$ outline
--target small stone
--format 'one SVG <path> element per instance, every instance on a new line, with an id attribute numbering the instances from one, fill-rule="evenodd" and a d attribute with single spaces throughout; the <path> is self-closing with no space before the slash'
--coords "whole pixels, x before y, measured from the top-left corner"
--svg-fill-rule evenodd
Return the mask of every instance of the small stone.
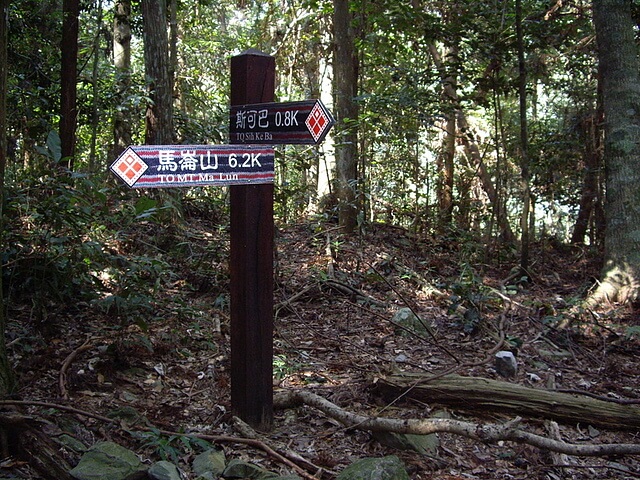
<path id="1" fill-rule="evenodd" d="M 517 361 L 513 353 L 509 351 L 500 351 L 495 354 L 495 368 L 498 374 L 506 378 L 512 378 L 516 376 L 517 370 Z"/>
<path id="2" fill-rule="evenodd" d="M 159 461 L 152 465 L 148 471 L 148 475 L 151 479 L 156 480 L 182 480 L 178 469 L 175 465 L 170 462 L 166 461 Z"/>
<path id="3" fill-rule="evenodd" d="M 373 437 L 379 442 L 387 446 L 401 450 L 412 450 L 424 455 L 436 456 L 439 444 L 439 440 L 436 434 L 419 435 L 413 434 L 403 434 L 392 432 L 379 431 L 381 432 L 373 432 Z"/>
<path id="4" fill-rule="evenodd" d="M 527 378 L 532 382 L 539 382 L 542 380 L 540 376 L 534 373 L 527 373 Z"/>
<path id="5" fill-rule="evenodd" d="M 408 336 L 412 334 L 424 335 L 424 334 L 428 333 L 428 328 L 419 317 L 416 316 L 410 308 L 405 307 L 400 309 L 393 315 L 392 321 L 396 327 L 396 334 Z"/>
<path id="6" fill-rule="evenodd" d="M 214 449 L 210 449 L 196 456 L 193 462 L 192 467 L 194 472 L 202 477 L 206 478 L 210 477 L 216 479 L 220 476 L 225 469 L 226 465 L 226 457 L 223 450 Z"/>
<path id="7" fill-rule="evenodd" d="M 82 457 L 78 465 L 69 472 L 73 477 L 79 480 L 124 480 L 136 473 L 145 470 L 145 468 L 134 452 L 112 442 L 100 442 L 91 447 Z"/>
<path id="8" fill-rule="evenodd" d="M 244 462 L 240 460 L 235 459 L 230 461 L 222 476 L 226 479 L 272 479 L 279 476 L 278 475 L 251 463 Z"/>

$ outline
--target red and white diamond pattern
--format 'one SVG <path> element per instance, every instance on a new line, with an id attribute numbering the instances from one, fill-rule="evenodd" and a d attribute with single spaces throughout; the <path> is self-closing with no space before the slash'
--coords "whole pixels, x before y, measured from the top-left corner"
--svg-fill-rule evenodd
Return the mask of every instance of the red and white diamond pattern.
<path id="1" fill-rule="evenodd" d="M 123 154 L 111 167 L 112 171 L 124 181 L 131 188 L 144 173 L 149 167 L 133 150 L 127 149 Z"/>
<path id="2" fill-rule="evenodd" d="M 322 136 L 330 121 L 329 117 L 326 114 L 322 108 L 319 103 L 316 103 L 312 109 L 305 122 L 306 126 L 313 137 L 315 142 Z"/>

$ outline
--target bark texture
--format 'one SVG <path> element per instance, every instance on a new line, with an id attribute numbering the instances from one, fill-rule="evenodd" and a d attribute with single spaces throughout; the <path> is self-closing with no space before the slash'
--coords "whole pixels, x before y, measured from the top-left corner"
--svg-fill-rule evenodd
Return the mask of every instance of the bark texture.
<path id="1" fill-rule="evenodd" d="M 388 400 L 401 396 L 423 402 L 439 404 L 462 410 L 512 414 L 533 417 L 542 417 L 570 424 L 588 424 L 603 428 L 619 430 L 637 430 L 640 426 L 640 405 L 623 405 L 581 395 L 576 395 L 549 390 L 529 388 L 517 384 L 483 378 L 450 375 L 423 383 L 421 375 L 403 374 L 386 377 L 377 382 L 377 389 Z"/>
<path id="2" fill-rule="evenodd" d="M 68 158 L 68 169 L 73 170 L 73 157 L 75 149 L 75 143 L 77 112 L 77 71 L 79 18 L 79 0 L 63 0 L 63 28 L 61 48 L 62 57 L 61 68 L 61 100 L 59 133 L 61 142 L 61 150 L 62 158 Z"/>
<path id="3" fill-rule="evenodd" d="M 142 0 L 141 4 L 144 24 L 144 50 L 145 72 L 147 78 L 149 94 L 151 101 L 147 106 L 146 119 L 146 131 L 145 140 L 146 144 L 160 145 L 173 143 L 172 84 L 169 72 L 169 50 L 165 0 Z"/>
<path id="4" fill-rule="evenodd" d="M 636 302 L 640 296 L 640 190 L 638 186 L 640 180 L 640 65 L 634 29 L 631 0 L 594 0 L 593 5 L 594 24 L 596 29 L 605 119 L 606 200 L 605 204 L 606 222 L 604 266 L 599 287 L 587 301 L 587 306 L 594 307 L 605 301 Z"/>
<path id="5" fill-rule="evenodd" d="M 435 418 L 419 419 L 395 419 L 360 415 L 344 410 L 337 405 L 313 393 L 303 390 L 289 391 L 284 395 L 278 398 L 278 405 L 290 407 L 303 403 L 319 410 L 342 423 L 348 427 L 375 432 L 391 432 L 403 434 L 426 435 L 435 433 L 444 432 L 462 436 L 486 443 L 493 443 L 503 440 L 525 443 L 543 449 L 564 454 L 582 456 L 635 455 L 640 454 L 640 444 L 573 444 L 531 433 L 521 428 L 521 419 L 517 418 L 504 423 L 476 423 L 450 419 Z"/>
<path id="6" fill-rule="evenodd" d="M 357 136 L 355 127 L 358 116 L 358 110 L 355 102 L 357 78 L 357 58 L 355 53 L 353 29 L 351 25 L 352 19 L 348 0 L 334 0 L 333 30 L 334 40 L 335 108 L 338 123 L 335 136 L 336 146 L 336 191 L 339 203 L 339 223 L 347 233 L 356 228 L 358 209 L 356 203 L 357 163 Z"/>

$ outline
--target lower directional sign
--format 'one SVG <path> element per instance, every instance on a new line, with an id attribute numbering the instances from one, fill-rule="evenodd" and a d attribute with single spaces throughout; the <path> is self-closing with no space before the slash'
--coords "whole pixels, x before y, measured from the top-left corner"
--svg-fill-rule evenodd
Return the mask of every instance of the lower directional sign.
<path id="1" fill-rule="evenodd" d="M 131 188 L 154 188 L 199 186 L 272 183 L 274 178 L 274 149 L 256 146 L 230 145 L 211 146 L 207 145 L 172 145 L 150 146 L 129 146 L 110 167 L 111 171 Z"/>

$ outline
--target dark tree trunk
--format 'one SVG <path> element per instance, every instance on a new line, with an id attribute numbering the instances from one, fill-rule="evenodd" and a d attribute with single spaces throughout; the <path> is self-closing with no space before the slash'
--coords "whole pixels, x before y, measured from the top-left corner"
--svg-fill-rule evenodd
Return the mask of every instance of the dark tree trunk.
<path id="1" fill-rule="evenodd" d="M 142 0 L 141 4 L 143 17 L 144 29 L 143 27 L 145 72 L 148 83 L 149 96 L 151 100 L 147 107 L 146 116 L 146 126 L 145 143 L 154 145 L 173 144 L 172 84 L 169 72 L 169 51 L 165 0 Z"/>
<path id="2" fill-rule="evenodd" d="M 8 38 L 7 34 L 8 20 L 8 10 L 9 0 L 0 0 L 0 235 L 2 236 L 0 244 L 4 247 L 4 230 L 2 210 L 4 203 L 4 197 L 5 189 L 4 185 L 7 148 L 7 126 L 6 122 L 7 88 L 7 71 L 8 67 L 7 54 L 7 46 Z M 4 298 L 0 296 L 0 399 L 12 391 L 15 385 L 13 372 L 8 359 L 5 340 L 6 319 L 5 318 Z M 0 292 L 2 292 L 2 275 L 0 270 Z"/>
<path id="3" fill-rule="evenodd" d="M 61 141 L 61 154 L 63 159 L 67 158 L 69 170 L 73 170 L 74 164 L 75 143 L 77 114 L 77 74 L 79 15 L 79 0 L 63 0 L 63 26 L 61 48 L 62 59 L 61 66 L 61 96 L 59 133 Z"/>
<path id="4" fill-rule="evenodd" d="M 336 148 L 336 191 L 339 203 L 339 223 L 347 233 L 354 230 L 357 224 L 358 209 L 356 196 L 357 178 L 357 132 L 356 127 L 358 116 L 358 109 L 355 101 L 357 85 L 357 58 L 355 54 L 354 36 L 352 26 L 352 15 L 349 9 L 349 0 L 334 0 L 333 30 L 334 44 L 335 110 L 338 123 L 335 136 Z"/>

